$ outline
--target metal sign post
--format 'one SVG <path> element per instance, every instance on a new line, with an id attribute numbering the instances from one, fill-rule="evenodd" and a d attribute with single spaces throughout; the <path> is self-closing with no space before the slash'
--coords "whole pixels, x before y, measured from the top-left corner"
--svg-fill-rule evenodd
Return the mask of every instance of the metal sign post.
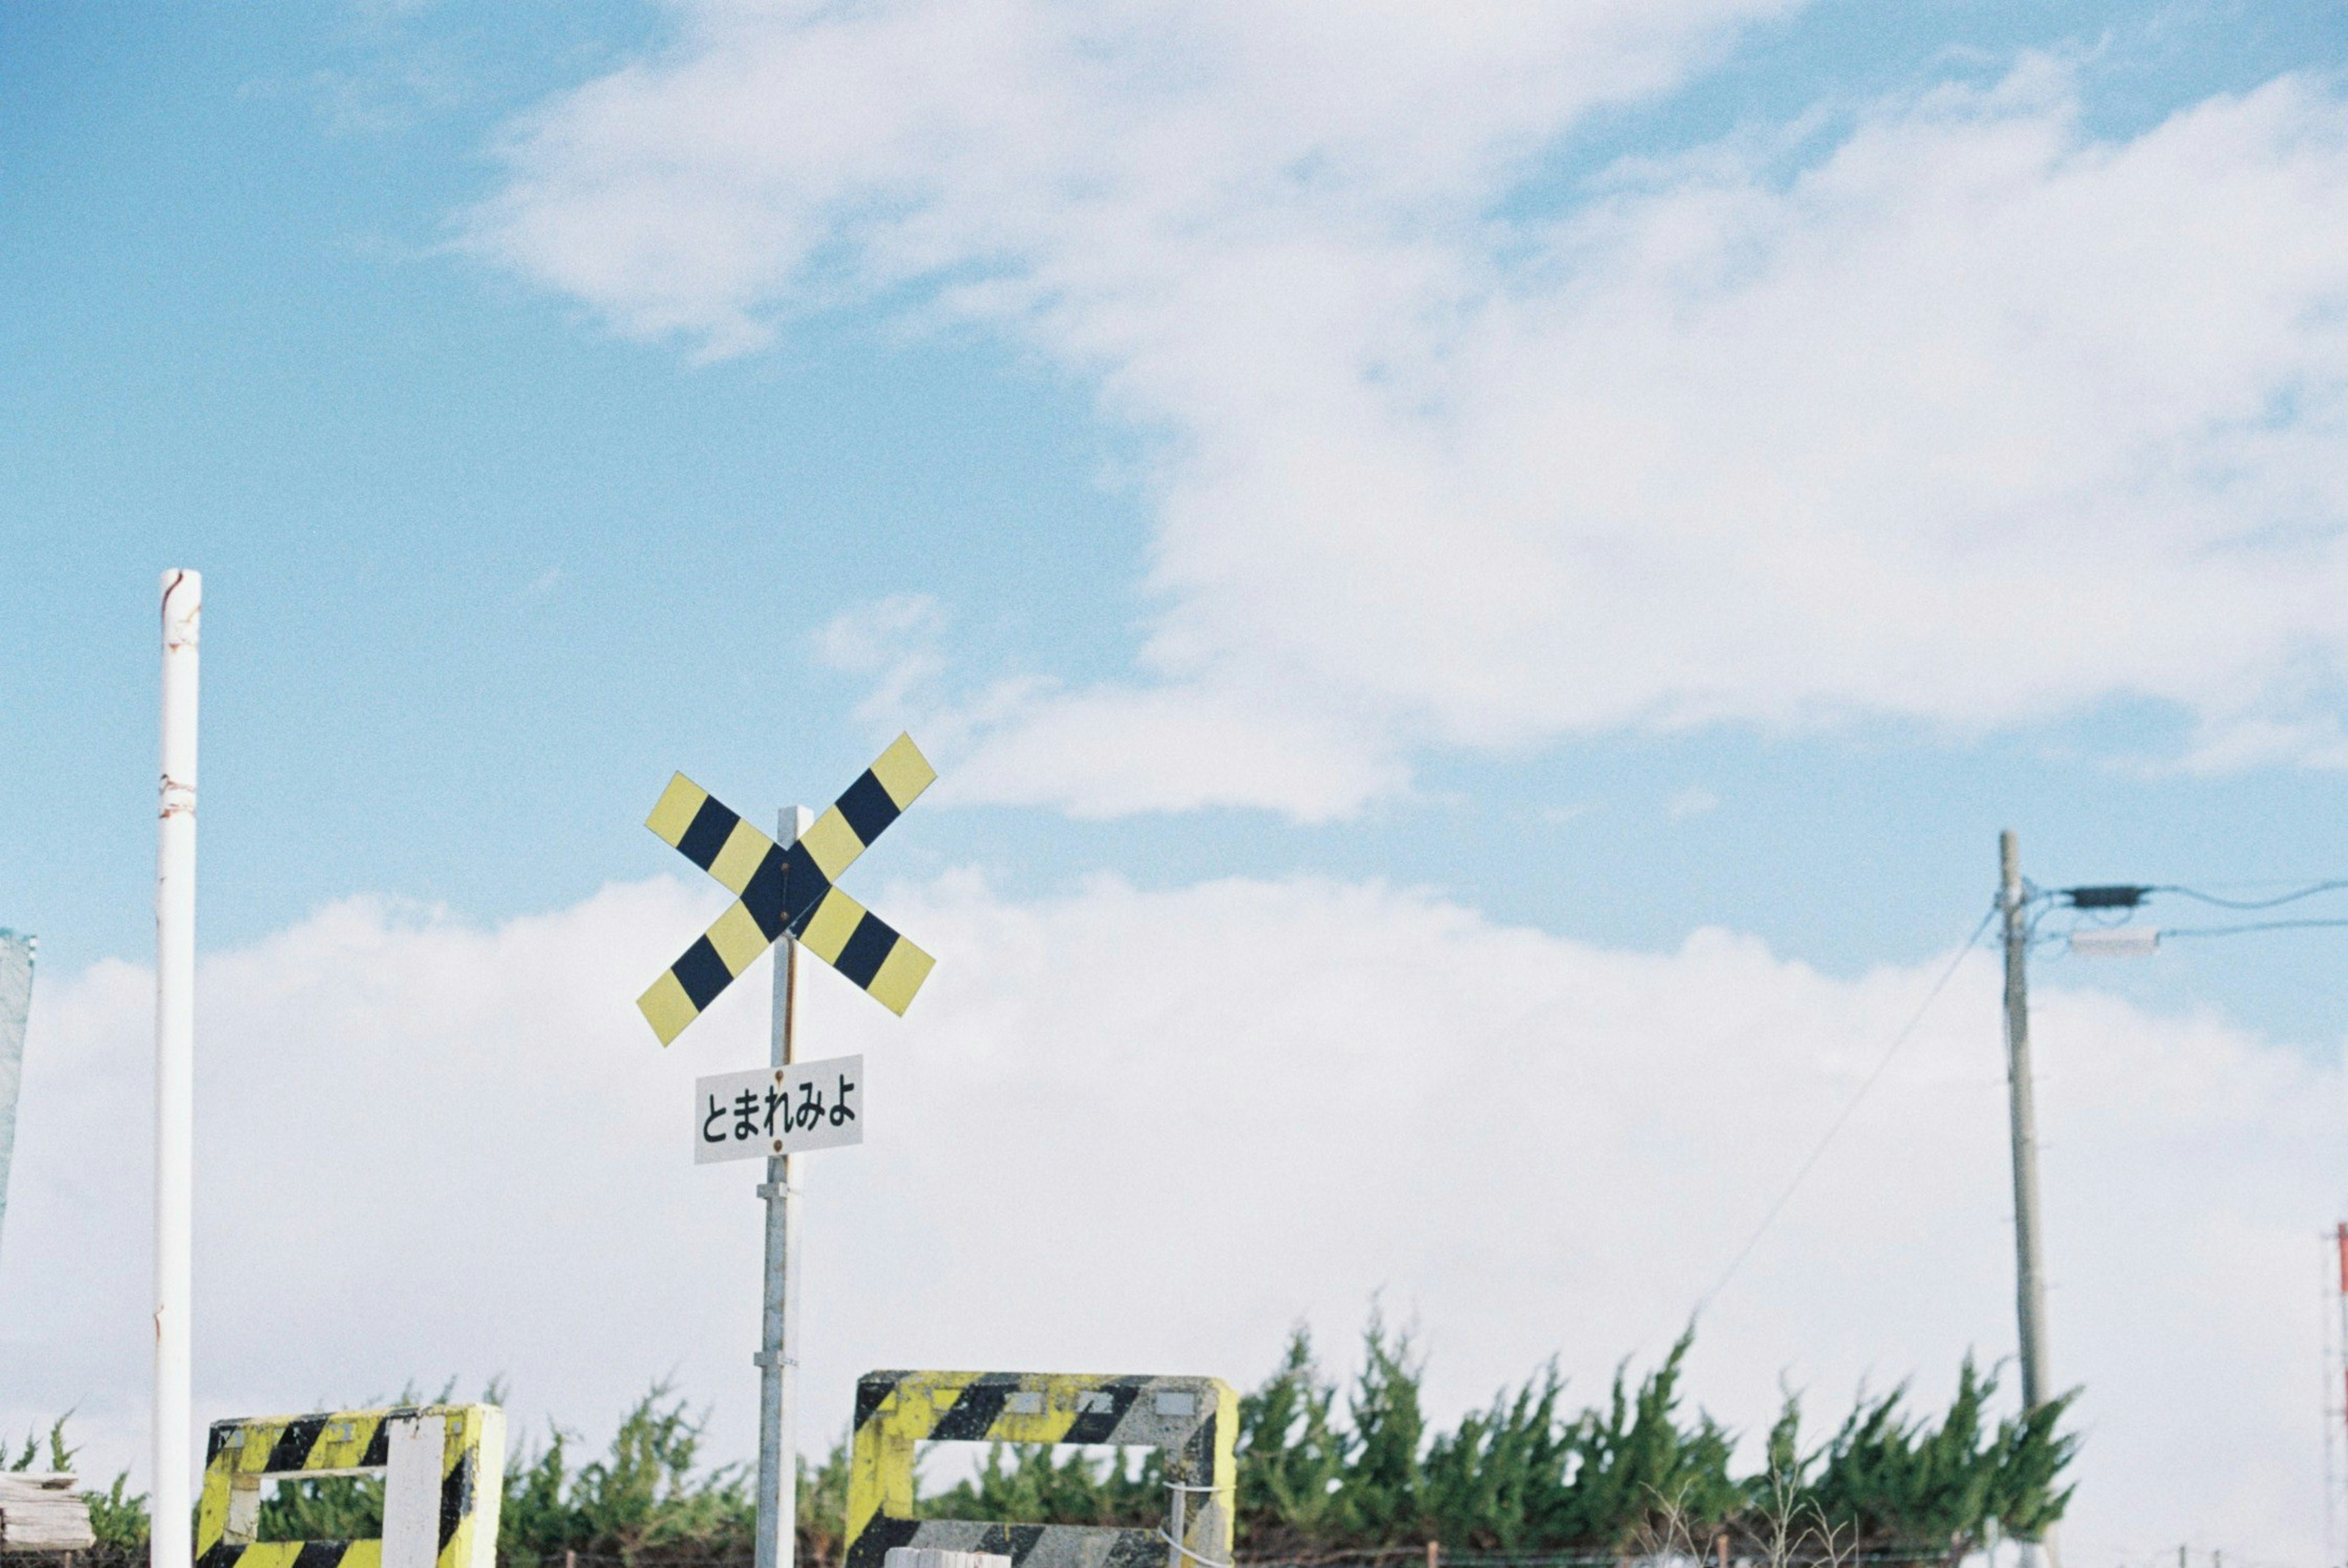
<path id="1" fill-rule="evenodd" d="M 762 1296 L 761 1379 L 756 1568 L 793 1568 L 796 1552 L 796 1391 L 800 1181 L 801 1154 L 793 1151 L 770 1155 L 759 1194 L 766 1204 L 765 1256 Z M 788 935 L 777 947 L 774 973 L 771 1049 L 772 1069 L 788 1091 L 789 1071 L 796 1064 L 798 943 Z M 810 828 L 813 815 L 803 806 L 778 815 L 778 835 L 796 844 Z"/>
<path id="2" fill-rule="evenodd" d="M 673 776 L 645 825 L 736 895 L 736 901 L 640 997 L 637 1006 L 663 1046 L 668 1045 L 771 945 L 777 951 L 769 1068 L 698 1080 L 695 1088 L 695 1162 L 767 1156 L 765 1263 L 762 1286 L 760 1439 L 757 1480 L 757 1568 L 792 1568 L 796 1541 L 796 1392 L 801 1151 L 862 1142 L 862 1058 L 801 1062 L 795 1020 L 802 946 L 901 1017 L 934 966 L 931 957 L 839 889 L 836 880 L 937 776 L 909 736 L 901 735 L 819 817 L 798 806 L 778 816 L 777 839 L 769 839 L 682 774 Z"/>

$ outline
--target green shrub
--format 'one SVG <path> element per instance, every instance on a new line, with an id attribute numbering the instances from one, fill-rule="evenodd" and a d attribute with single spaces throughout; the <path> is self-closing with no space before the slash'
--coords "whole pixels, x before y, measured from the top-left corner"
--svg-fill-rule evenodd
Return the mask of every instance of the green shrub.
<path id="1" fill-rule="evenodd" d="M 1993 1521 L 2005 1535 L 2033 1538 L 2064 1513 L 2078 1439 L 2059 1431 L 2069 1395 L 2022 1418 L 1989 1419 L 1997 1379 L 1964 1361 L 1950 1407 L 1935 1419 L 1909 1413 L 1905 1388 L 1859 1399 L 1829 1437 L 1806 1450 L 1799 1400 L 1789 1394 L 1753 1475 L 1734 1474 L 1735 1435 L 1704 1412 L 1683 1413 L 1680 1379 L 1693 1340 L 1686 1335 L 1643 1377 L 1618 1366 L 1602 1404 L 1571 1412 L 1554 1361 L 1447 1430 L 1430 1430 L 1421 1401 L 1424 1365 L 1407 1333 L 1391 1332 L 1374 1312 L 1363 1337 L 1363 1368 L 1346 1390 L 1322 1370 L 1305 1330 L 1294 1330 L 1273 1373 L 1239 1399 L 1237 1528 L 1241 1553 L 1258 1561 L 1332 1559 L 1411 1551 L 1434 1539 L 1458 1552 L 1645 1553 L 1673 1547 L 1702 1559 L 1721 1533 L 1766 1562 L 1867 1553 L 1953 1563 L 1984 1541 Z M 736 1568 L 751 1561 L 755 1538 L 754 1472 L 745 1464 L 702 1465 L 703 1422 L 666 1384 L 655 1384 L 623 1417 L 605 1455 L 573 1468 L 576 1435 L 551 1426 L 543 1447 L 514 1453 L 507 1468 L 498 1554 L 511 1568 L 579 1556 L 582 1568 Z M 1166 1517 L 1163 1469 L 1155 1451 L 1103 1457 L 1037 1445 L 992 1445 L 973 1475 L 916 1502 L 923 1515 L 1025 1522 L 1148 1526 Z M 262 1511 L 265 1539 L 350 1539 L 380 1533 L 381 1481 L 371 1477 L 280 1482 Z M 839 1562 L 850 1454 L 844 1438 L 816 1465 L 798 1460 L 798 1553 L 807 1568 Z M 88 1493 L 101 1548 L 128 1560 L 147 1540 L 147 1501 L 118 1476 L 108 1491 Z M 12 1467 L 73 1468 L 63 1419 L 28 1435 Z"/>

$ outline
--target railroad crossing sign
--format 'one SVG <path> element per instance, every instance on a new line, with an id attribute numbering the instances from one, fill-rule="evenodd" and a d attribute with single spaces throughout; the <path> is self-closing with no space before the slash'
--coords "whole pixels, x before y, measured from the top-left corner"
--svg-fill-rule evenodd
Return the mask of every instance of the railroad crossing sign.
<path id="1" fill-rule="evenodd" d="M 935 773 L 907 734 L 901 734 L 791 846 L 779 845 L 681 774 L 673 776 L 645 825 L 736 895 L 738 900 L 641 996 L 637 1004 L 663 1045 L 667 1045 L 769 946 L 788 934 L 893 1011 L 902 1016 L 935 960 L 838 888 L 835 882 L 889 825 L 935 780 Z"/>

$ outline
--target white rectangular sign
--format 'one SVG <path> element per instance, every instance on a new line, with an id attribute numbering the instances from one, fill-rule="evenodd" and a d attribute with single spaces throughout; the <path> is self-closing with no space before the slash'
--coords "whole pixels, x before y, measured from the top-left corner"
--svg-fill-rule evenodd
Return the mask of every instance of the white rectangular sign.
<path id="1" fill-rule="evenodd" d="M 858 1055 L 696 1079 L 693 1123 L 696 1163 L 703 1163 L 788 1153 L 861 1143 L 862 1059 Z"/>

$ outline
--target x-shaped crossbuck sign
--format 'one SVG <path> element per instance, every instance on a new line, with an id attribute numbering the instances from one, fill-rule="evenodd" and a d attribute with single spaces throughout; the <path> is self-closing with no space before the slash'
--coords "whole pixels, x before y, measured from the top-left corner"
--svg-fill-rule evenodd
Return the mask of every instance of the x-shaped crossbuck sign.
<path id="1" fill-rule="evenodd" d="M 665 1047 L 769 946 L 788 935 L 901 1016 L 933 967 L 933 959 L 833 885 L 855 860 L 935 779 L 935 773 L 907 734 L 901 736 L 788 848 L 778 845 L 680 773 L 673 777 L 645 825 L 737 896 L 737 901 L 639 999 L 638 1006 Z"/>

